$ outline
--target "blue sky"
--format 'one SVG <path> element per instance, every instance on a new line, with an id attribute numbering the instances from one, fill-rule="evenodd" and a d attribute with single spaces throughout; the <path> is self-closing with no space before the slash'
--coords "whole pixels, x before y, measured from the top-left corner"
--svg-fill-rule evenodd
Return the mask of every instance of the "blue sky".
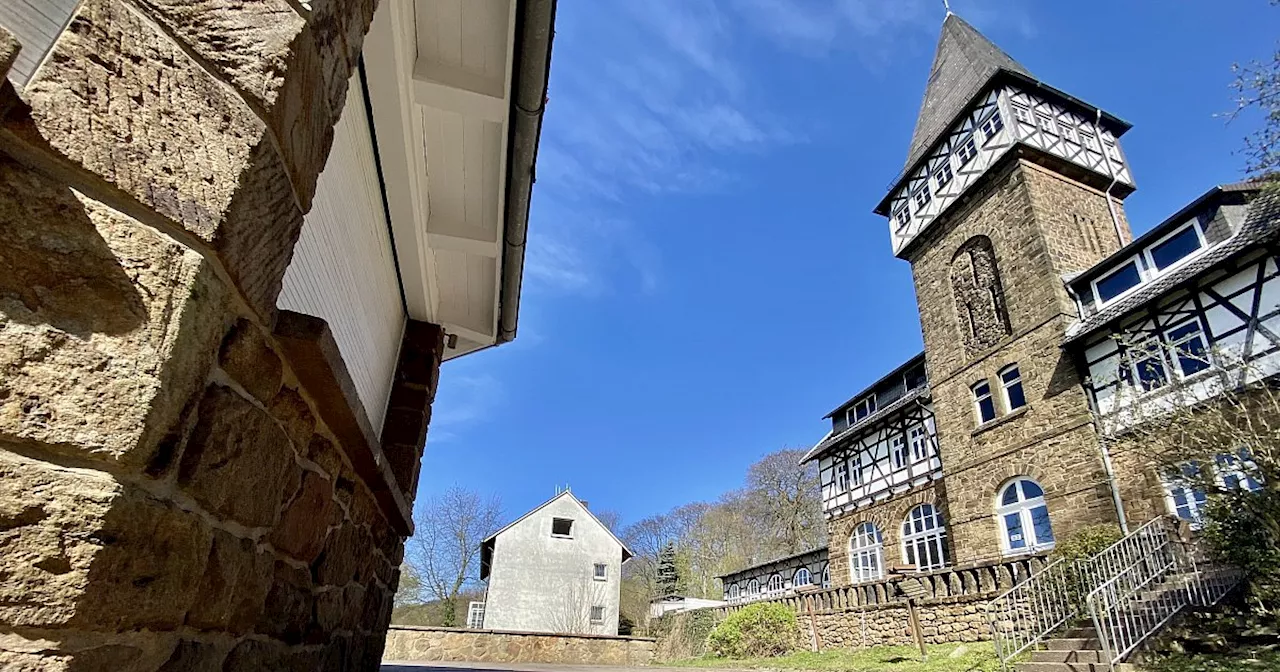
<path id="1" fill-rule="evenodd" d="M 455 483 L 502 498 L 510 518 L 550 497 L 557 485 L 568 484 L 595 508 L 617 510 L 626 523 L 738 487 L 750 462 L 781 447 L 808 447 L 826 432 L 823 414 L 922 348 L 909 266 L 891 255 L 886 221 L 871 212 L 904 159 L 944 13 L 939 0 L 560 0 L 549 93 L 535 187 L 517 341 L 444 365 L 420 479 L 419 501 Z M 953 9 L 1043 80 L 1135 124 L 1122 141 L 1139 186 L 1125 206 L 1136 233 L 1145 230 L 1214 184 L 1239 179 L 1241 139 L 1257 121 L 1249 116 L 1227 125 L 1218 114 L 1231 109 L 1231 63 L 1269 56 L 1280 33 L 1280 11 L 1263 0 L 1034 3 L 1014 0 L 953 0 Z"/>

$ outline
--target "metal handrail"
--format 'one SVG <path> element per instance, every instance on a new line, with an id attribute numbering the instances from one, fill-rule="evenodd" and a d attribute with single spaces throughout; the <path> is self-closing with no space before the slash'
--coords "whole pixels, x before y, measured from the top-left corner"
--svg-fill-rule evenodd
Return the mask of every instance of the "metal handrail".
<path id="1" fill-rule="evenodd" d="M 1195 561 L 1194 547 L 1171 534 L 1171 521 L 1157 518 L 1105 551 L 1090 560 L 1089 578 L 1109 576 L 1089 592 L 1085 600 L 1107 664 L 1111 670 L 1140 646 L 1188 605 L 1214 605 L 1239 583 L 1240 574 L 1231 568 L 1212 567 L 1207 571 Z"/>
<path id="2" fill-rule="evenodd" d="M 1036 645 L 1080 612 L 1080 604 L 1075 598 L 1079 591 L 1073 589 L 1079 577 L 1076 562 L 1063 558 L 1050 563 L 1010 589 L 992 599 L 986 607 L 997 654 L 1003 668 L 1016 656 Z"/>

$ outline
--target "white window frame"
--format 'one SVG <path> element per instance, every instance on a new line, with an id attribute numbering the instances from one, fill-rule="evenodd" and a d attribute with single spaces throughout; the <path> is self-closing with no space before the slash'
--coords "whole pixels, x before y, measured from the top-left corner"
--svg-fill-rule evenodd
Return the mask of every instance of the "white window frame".
<path id="1" fill-rule="evenodd" d="M 1015 120 L 1030 125 L 1035 126 L 1035 115 L 1029 105 L 1015 101 L 1011 101 L 1011 105 Z"/>
<path id="2" fill-rule="evenodd" d="M 485 602 L 481 601 L 471 601 L 468 606 L 467 625 L 468 629 L 482 629 L 485 613 Z"/>
<path id="3" fill-rule="evenodd" d="M 729 587 L 728 594 L 728 598 L 731 602 L 739 599 L 741 594 L 741 590 L 740 586 L 736 582 Z"/>
<path id="4" fill-rule="evenodd" d="M 1183 484 L 1165 474 L 1161 476 L 1168 513 L 1188 522 L 1195 528 L 1199 528 L 1203 523 L 1204 510 L 1212 493 L 1204 492 L 1193 484 Z M 1248 457 L 1238 453 L 1223 452 L 1214 456 L 1213 464 L 1209 468 L 1213 469 L 1213 482 L 1218 488 L 1227 489 L 1226 477 L 1233 476 L 1238 480 L 1238 487 L 1250 491 L 1256 491 L 1264 486 L 1243 469 L 1243 463 L 1253 461 Z M 1193 517 L 1185 518 L 1178 514 L 1175 493 L 1179 490 L 1184 490 L 1187 495 L 1187 507 Z M 1204 496 L 1204 502 L 1199 502 L 1194 496 L 1198 491 Z M 1241 466 L 1227 466 L 1222 463 L 1228 461 Z M 1248 486 L 1251 480 L 1254 487 Z M 1179 464 L 1180 469 L 1185 468 Z"/>
<path id="5" fill-rule="evenodd" d="M 878 580 L 884 577 L 883 537 L 879 529 L 871 521 L 864 521 L 855 527 L 849 539 L 849 557 L 850 579 L 853 584 Z"/>
<path id="6" fill-rule="evenodd" d="M 1026 395 L 1026 389 L 1022 379 L 1018 365 L 1015 363 L 1006 366 L 999 370 L 997 376 L 999 381 L 1002 399 L 1006 412 L 1011 412 L 1027 406 Z M 1023 403 L 1015 408 L 1012 404 L 1009 392 L 1010 388 L 1016 384 L 1022 391 Z M 1011 372 L 1016 374 L 1015 380 L 1011 382 L 1005 379 L 1005 374 Z"/>
<path id="7" fill-rule="evenodd" d="M 604 623 L 605 615 L 605 607 L 601 605 L 593 605 L 590 609 L 589 620 L 592 625 L 600 625 Z"/>
<path id="8" fill-rule="evenodd" d="M 1205 331 L 1203 322 L 1198 316 L 1194 316 L 1164 329 L 1162 333 L 1162 339 L 1169 351 L 1167 357 L 1169 368 L 1174 369 L 1179 380 L 1184 380 L 1206 372 L 1212 369 L 1213 359 L 1209 339 Z M 1204 351 L 1206 368 L 1189 374 L 1184 371 L 1178 353 L 1179 346 L 1192 340 L 1196 337 L 1200 338 L 1204 346 Z M 1190 334 L 1182 336 L 1175 342 L 1171 335 L 1174 332 L 1185 327 L 1190 324 L 1195 324 L 1196 330 Z M 1168 370 L 1166 370 L 1166 378 L 1168 375 Z"/>
<path id="9" fill-rule="evenodd" d="M 910 211 L 909 204 L 904 204 L 894 215 L 899 231 L 909 225 L 910 221 Z"/>
<path id="10" fill-rule="evenodd" d="M 999 409 L 996 405 L 989 379 L 983 379 L 973 383 L 970 387 L 973 403 L 975 418 L 979 426 L 983 425 L 996 419 L 1000 416 Z M 982 402 L 990 398 L 993 411 L 991 418 L 983 418 L 982 409 Z M 986 391 L 983 393 L 979 393 L 978 388 L 985 385 Z"/>
<path id="11" fill-rule="evenodd" d="M 928 180 L 926 178 L 924 186 L 912 193 L 912 200 L 916 207 L 917 212 L 921 211 L 927 207 L 932 201 L 932 195 L 930 191 Z"/>
<path id="12" fill-rule="evenodd" d="M 980 127 L 984 137 L 984 145 L 988 143 L 1000 133 L 1004 128 L 1004 123 L 999 109 L 996 109 L 993 114 L 983 121 Z M 1000 128 L 993 128 L 998 124 Z"/>
<path id="13" fill-rule="evenodd" d="M 957 162 L 960 168 L 964 167 L 978 155 L 978 148 L 973 134 L 971 134 L 962 142 L 957 144 L 956 151 Z"/>
<path id="14" fill-rule="evenodd" d="M 1080 145 L 1080 140 L 1079 135 L 1076 128 L 1069 123 L 1059 121 L 1059 127 L 1061 135 L 1064 139 L 1073 144 Z"/>
<path id="15" fill-rule="evenodd" d="M 889 444 L 889 449 L 891 466 L 893 470 L 897 470 L 905 468 L 912 462 L 910 450 L 906 436 L 904 432 L 896 432 L 890 437 Z"/>
<path id="16" fill-rule="evenodd" d="M 910 446 L 912 464 L 924 461 L 932 457 L 933 451 L 927 426 L 922 422 L 914 425 L 908 428 L 908 442 Z"/>
<path id="17" fill-rule="evenodd" d="M 1048 516 L 1047 504 L 1043 495 L 1043 487 L 1033 479 L 1022 476 L 1013 479 L 997 490 L 995 509 L 1002 551 L 1006 555 L 1018 555 L 1036 553 L 1054 548 L 1056 539 L 1045 541 L 1039 539 L 1034 526 L 1033 511 L 1044 506 Z M 1022 533 L 1028 542 L 1024 547 L 1015 549 L 1012 544 L 1005 521 L 1005 515 L 1017 515 Z M 1029 482 L 1039 488 L 1042 494 L 1034 497 L 1026 498 L 1022 483 Z M 1005 493 L 1011 488 L 1015 488 L 1016 499 L 1014 503 L 1006 505 L 1002 503 Z M 1050 519 L 1050 534 L 1052 535 L 1052 523 Z"/>
<path id="18" fill-rule="evenodd" d="M 1192 218 L 1189 222 L 1172 230 L 1155 241 L 1145 246 L 1142 251 L 1143 263 L 1152 279 L 1176 269 L 1201 255 L 1209 246 L 1208 242 L 1197 218 Z M 1188 228 L 1192 228 L 1195 232 L 1200 243 L 1200 248 L 1163 269 L 1157 267 L 1151 254 L 1151 250 L 1179 234 L 1184 232 Z"/>
<path id="19" fill-rule="evenodd" d="M 851 426 L 875 413 L 878 409 L 877 400 L 877 396 L 874 392 L 866 397 L 857 401 L 846 413 L 847 424 Z M 858 411 L 865 409 L 865 415 L 858 417 Z"/>
<path id="20" fill-rule="evenodd" d="M 950 564 L 949 556 L 946 546 L 946 527 L 941 515 L 933 504 L 925 503 L 913 507 L 905 517 L 902 526 L 901 556 L 904 562 L 908 562 L 908 547 L 912 550 L 915 558 L 917 571 L 924 572 L 945 567 Z M 927 562 L 922 564 L 921 558 L 928 558 L 928 550 L 936 549 L 938 563 Z M 914 522 L 919 519 L 922 529 L 918 531 L 914 529 Z M 924 513 L 927 506 L 928 513 Z"/>
<path id="21" fill-rule="evenodd" d="M 607 563 L 600 563 L 598 562 L 593 564 L 593 580 L 598 581 L 607 581 L 608 577 L 608 568 Z"/>
<path id="22" fill-rule="evenodd" d="M 829 571 L 830 567 L 829 563 L 825 564 L 821 573 L 821 581 L 820 585 L 823 589 L 830 587 L 830 580 Z"/>
<path id="23" fill-rule="evenodd" d="M 1087 149 L 1096 152 L 1100 152 L 1100 151 L 1095 132 L 1084 128 L 1079 128 L 1080 144 Z"/>
<path id="24" fill-rule="evenodd" d="M 800 567 L 793 575 L 792 584 L 794 588 L 811 585 L 812 581 L 812 576 L 807 567 Z M 803 572 L 803 581 L 801 575 Z"/>
<path id="25" fill-rule="evenodd" d="M 849 491 L 850 487 L 849 465 L 847 459 L 838 458 L 833 466 L 834 474 L 834 484 L 837 494 Z"/>
<path id="26" fill-rule="evenodd" d="M 783 592 L 785 584 L 780 573 L 774 573 L 769 578 L 764 589 L 766 594 L 775 594 Z"/>
<path id="27" fill-rule="evenodd" d="M 1124 298 L 1144 285 L 1148 278 L 1147 271 L 1144 267 L 1144 260 L 1136 256 L 1128 260 L 1090 282 L 1096 304 L 1101 308 Z M 1107 300 L 1103 300 L 1098 289 L 1098 283 L 1118 273 L 1131 263 L 1136 267 L 1139 277 L 1138 283 Z"/>
<path id="28" fill-rule="evenodd" d="M 1119 163 L 1123 163 L 1117 141 L 1109 138 L 1104 138 L 1102 141 L 1106 154 L 1110 159 Z"/>
<path id="29" fill-rule="evenodd" d="M 860 452 L 849 460 L 850 464 L 849 470 L 850 474 L 851 487 L 861 487 L 865 484 L 864 472 L 863 474 L 864 467 L 862 459 L 863 454 Z"/>
<path id="30" fill-rule="evenodd" d="M 1038 129 L 1044 132 L 1055 136 L 1059 135 L 1058 124 L 1056 120 L 1051 114 L 1041 113 L 1036 113 L 1036 125 Z"/>
<path id="31" fill-rule="evenodd" d="M 1172 382 L 1169 359 L 1165 350 L 1165 344 L 1162 339 L 1153 335 L 1145 338 L 1137 344 L 1126 349 L 1122 364 L 1128 367 L 1130 375 L 1130 384 L 1139 395 L 1157 392 L 1165 388 Z M 1139 364 L 1153 359 L 1158 360 L 1163 370 L 1164 383 L 1149 389 L 1144 389 L 1140 371 Z"/>
<path id="32" fill-rule="evenodd" d="M 943 160 L 932 173 L 932 177 L 939 191 L 952 181 L 954 176 L 949 155 L 943 159 Z M 941 178 L 945 173 L 945 179 Z"/>
<path id="33" fill-rule="evenodd" d="M 752 578 L 747 582 L 746 593 L 749 596 L 756 596 L 760 594 L 760 583 L 758 579 Z"/>

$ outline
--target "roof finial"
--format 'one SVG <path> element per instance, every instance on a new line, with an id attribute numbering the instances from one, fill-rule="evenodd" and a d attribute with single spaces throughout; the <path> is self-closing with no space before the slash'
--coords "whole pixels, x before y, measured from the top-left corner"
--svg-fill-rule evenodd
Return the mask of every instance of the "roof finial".
<path id="1" fill-rule="evenodd" d="M 949 0 L 942 0 L 946 11 L 946 16 L 951 16 L 953 13 L 951 9 Z"/>

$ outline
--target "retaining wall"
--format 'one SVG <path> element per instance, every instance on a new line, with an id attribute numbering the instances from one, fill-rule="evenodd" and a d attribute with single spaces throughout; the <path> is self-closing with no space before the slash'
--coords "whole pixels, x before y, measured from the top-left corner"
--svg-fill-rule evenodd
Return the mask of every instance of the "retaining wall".
<path id="1" fill-rule="evenodd" d="M 500 663 L 519 662 L 532 663 L 637 666 L 647 665 L 653 660 L 656 639 L 620 636 L 563 634 L 517 631 L 459 629 L 422 626 L 393 626 L 388 630 L 383 660 L 389 662 L 446 661 Z"/>

